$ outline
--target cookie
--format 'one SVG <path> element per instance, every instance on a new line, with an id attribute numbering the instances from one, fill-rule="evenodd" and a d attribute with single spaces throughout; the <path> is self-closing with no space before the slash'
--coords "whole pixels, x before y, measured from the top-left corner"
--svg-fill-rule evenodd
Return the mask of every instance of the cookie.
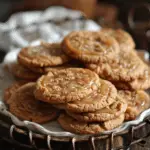
<path id="1" fill-rule="evenodd" d="M 35 83 L 31 82 L 33 83 L 30 83 L 26 84 L 21 87 L 15 92 L 14 92 L 10 98 L 9 109 L 10 112 L 19 118 L 19 119 L 24 120 L 32 121 L 38 123 L 44 123 L 53 120 L 57 115 L 57 110 L 50 105 L 49 105 L 46 103 L 41 102 L 35 99 L 33 92 L 35 88 Z"/>
<path id="2" fill-rule="evenodd" d="M 131 91 L 123 90 L 119 90 L 118 93 L 118 95 L 124 99 L 124 101 L 125 99 L 128 105 L 125 115 L 125 120 L 133 120 L 143 111 L 149 108 L 150 106 L 150 98 L 148 94 L 144 91 Z"/>
<path id="3" fill-rule="evenodd" d="M 62 69 L 69 68 L 69 65 L 61 65 L 63 66 L 49 67 L 30 67 L 29 69 L 33 71 L 33 72 L 42 73 L 40 74 L 45 74 L 49 72 L 50 71 L 52 70 L 50 69 Z"/>
<path id="4" fill-rule="evenodd" d="M 27 81 L 19 81 L 15 83 L 14 83 L 9 87 L 6 89 L 5 88 L 4 95 L 4 100 L 6 104 L 9 104 L 9 100 L 11 96 L 15 91 L 16 93 L 17 88 L 18 89 L 23 85 L 27 83 Z"/>
<path id="5" fill-rule="evenodd" d="M 49 72 L 50 71 L 52 70 L 50 69 L 64 69 L 68 67 L 69 69 L 68 65 L 63 65 L 63 66 L 49 67 L 35 67 L 29 66 L 28 68 L 34 72 L 42 74 L 45 74 Z"/>
<path id="6" fill-rule="evenodd" d="M 132 51 L 128 52 L 120 52 L 120 54 L 116 57 L 116 61 L 113 63 L 108 63 L 110 62 L 105 63 L 93 64 L 86 64 L 86 67 L 91 70 L 95 72 L 101 77 L 108 80 L 113 81 L 131 81 L 138 78 L 143 77 L 145 71 L 148 70 L 148 66 L 139 58 L 136 52 Z"/>
<path id="7" fill-rule="evenodd" d="M 126 115 L 122 114 L 120 116 L 114 119 L 107 121 L 103 123 L 103 127 L 107 130 L 111 130 L 121 125 L 124 121 L 125 116 Z"/>
<path id="8" fill-rule="evenodd" d="M 95 91 L 98 89 L 98 85 L 100 84 L 98 75 L 95 73 L 87 69 L 77 68 L 70 68 L 68 69 L 54 69 L 50 71 L 47 75 L 43 75 L 42 77 L 38 79 L 35 92 L 34 93 L 36 98 L 42 101 L 43 101 L 54 104 L 60 103 L 64 103 L 72 101 L 77 101 L 81 99 L 94 91 Z"/>
<path id="9" fill-rule="evenodd" d="M 37 73 L 35 73 L 28 69 L 24 67 L 18 63 L 14 63 L 16 64 L 12 64 L 11 69 L 12 74 L 16 77 L 21 79 L 28 80 L 34 80 L 38 79 L 41 75 Z"/>
<path id="10" fill-rule="evenodd" d="M 126 51 L 124 52 L 132 50 L 135 48 L 135 43 L 133 39 L 130 34 L 125 31 L 121 29 L 113 30 L 115 29 L 106 28 L 102 28 L 100 32 L 107 35 L 115 38 L 119 44 L 120 50 L 122 51 Z"/>
<path id="11" fill-rule="evenodd" d="M 66 104 L 66 109 L 70 112 L 80 113 L 85 112 L 94 112 L 99 110 L 110 105 L 115 102 L 117 94 L 117 91 L 113 84 L 112 84 L 108 81 L 107 81 L 100 79 L 100 83 L 99 87 L 97 91 L 90 94 L 82 99 L 83 100 L 71 102 Z"/>
<path id="12" fill-rule="evenodd" d="M 62 43 L 62 47 L 64 51 L 68 55 L 73 58 L 78 59 L 82 61 L 87 63 L 91 63 L 106 62 L 115 60 L 114 57 L 120 51 L 118 43 L 114 38 L 109 36 L 105 36 L 104 34 L 98 32 L 82 31 L 76 31 L 72 32 L 64 38 L 63 42 Z"/>
<path id="13" fill-rule="evenodd" d="M 110 81 L 119 89 L 130 90 L 145 90 L 149 88 L 150 88 L 150 71 L 145 71 L 144 75 L 143 76 L 143 77 L 138 78 L 132 81 L 126 82 L 117 81 L 119 82 Z"/>
<path id="14" fill-rule="evenodd" d="M 117 96 L 116 101 L 112 104 L 111 105 L 101 109 L 95 112 L 79 113 L 74 113 L 67 111 L 67 114 L 73 118 L 74 118 L 79 121 L 84 122 L 102 122 L 114 119 L 115 118 L 116 118 L 122 114 L 125 113 L 125 112 L 127 108 L 127 104 L 124 100 Z"/>
<path id="15" fill-rule="evenodd" d="M 80 122 L 65 114 L 61 114 L 58 119 L 59 124 L 60 122 L 61 127 L 67 131 L 72 132 L 78 134 L 97 134 L 103 132 L 107 130 L 111 130 L 117 127 L 123 123 L 124 119 L 124 114 L 120 115 L 119 117 L 112 120 L 107 121 L 103 123 L 90 123 Z"/>
<path id="16" fill-rule="evenodd" d="M 37 46 L 32 46 L 24 48 L 21 50 L 18 56 L 18 61 L 22 64 L 28 67 L 30 66 L 35 67 L 42 67 L 53 66 L 60 65 L 64 63 L 68 62 L 69 58 L 65 55 L 61 48 L 60 44 L 58 43 L 54 43 L 52 44 L 44 42 L 41 42 L 41 45 Z"/>
<path id="17" fill-rule="evenodd" d="M 75 61 L 71 60 L 73 61 L 71 61 L 68 63 L 56 66 L 52 67 L 36 67 L 28 66 L 28 68 L 34 72 L 41 73 L 41 74 L 45 74 L 49 72 L 50 71 L 52 70 L 50 69 L 58 69 L 73 68 L 83 68 L 83 64 L 79 63 L 81 62 Z"/>

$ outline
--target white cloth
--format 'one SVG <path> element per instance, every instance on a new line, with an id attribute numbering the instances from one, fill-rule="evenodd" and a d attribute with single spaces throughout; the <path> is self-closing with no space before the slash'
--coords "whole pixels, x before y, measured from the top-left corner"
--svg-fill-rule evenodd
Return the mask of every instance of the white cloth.
<path id="1" fill-rule="evenodd" d="M 4 49 L 5 51 L 12 50 L 18 48 L 24 47 L 36 40 L 42 39 L 48 42 L 56 42 L 61 41 L 64 35 L 65 35 L 71 31 L 76 30 L 99 30 L 100 28 L 101 27 L 91 20 L 81 20 L 79 19 L 83 17 L 81 12 L 69 9 L 67 9 L 63 7 L 59 7 L 55 6 L 57 7 L 51 7 L 47 9 L 44 11 L 34 11 L 18 13 L 12 15 L 8 21 L 4 23 L 0 23 L 0 48 Z"/>

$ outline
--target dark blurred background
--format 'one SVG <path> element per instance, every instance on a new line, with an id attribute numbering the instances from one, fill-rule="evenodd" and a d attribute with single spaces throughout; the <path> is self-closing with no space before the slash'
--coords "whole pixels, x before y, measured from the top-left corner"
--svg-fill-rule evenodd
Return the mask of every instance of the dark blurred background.
<path id="1" fill-rule="evenodd" d="M 10 16 L 12 14 L 16 12 L 26 11 L 37 10 L 43 10 L 51 6 L 61 6 L 82 11 L 86 17 L 94 20 L 103 27 L 118 28 L 122 28 L 126 30 L 131 33 L 136 43 L 137 47 L 137 49 L 145 49 L 149 51 L 150 47 L 150 0 L 0 0 L 0 22 L 5 22 Z M 1 58 L 5 55 L 2 51 L 0 54 L 0 58 Z"/>
<path id="2" fill-rule="evenodd" d="M 39 10 L 44 9 L 52 5 L 62 5 L 69 8 L 81 10 L 81 11 L 85 12 L 87 16 L 92 18 L 98 16 L 96 15 L 102 16 L 109 11 L 110 17 L 112 12 L 114 13 L 112 14 L 117 13 L 112 11 L 118 11 L 116 12 L 119 13 L 119 17 L 122 21 L 123 20 L 128 11 L 134 6 L 141 3 L 149 3 L 150 1 L 150 0 L 0 0 L 0 20 L 2 21 L 6 21 L 7 19 L 12 13 L 20 11 L 33 10 Z M 105 12 L 101 12 L 104 11 L 101 9 L 106 8 L 108 9 L 105 9 Z M 111 19 L 114 19 L 114 15 L 113 18 Z M 105 6 L 102 5 L 106 4 L 105 5 Z"/>
<path id="3" fill-rule="evenodd" d="M 87 18 L 90 18 L 96 21 L 103 27 L 119 28 L 123 28 L 132 34 L 136 42 L 138 50 L 139 49 L 145 49 L 149 50 L 150 44 L 149 45 L 150 30 L 149 32 L 150 24 L 150 0 L 0 0 L 0 21 L 3 22 L 7 21 L 11 14 L 18 12 L 32 10 L 42 10 L 47 8 L 47 7 L 55 5 L 64 6 L 68 8 L 80 10 L 84 13 Z"/>

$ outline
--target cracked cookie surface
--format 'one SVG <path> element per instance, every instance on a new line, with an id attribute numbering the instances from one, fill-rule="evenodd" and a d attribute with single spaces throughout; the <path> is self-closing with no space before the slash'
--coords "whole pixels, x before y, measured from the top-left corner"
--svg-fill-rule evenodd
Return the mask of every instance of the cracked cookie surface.
<path id="1" fill-rule="evenodd" d="M 16 77 L 21 79 L 28 80 L 34 80 L 38 79 L 41 75 L 37 73 L 32 72 L 32 71 L 27 68 L 26 68 L 18 63 L 14 63 L 16 64 L 12 64 L 11 69 L 12 74 Z"/>
<path id="2" fill-rule="evenodd" d="M 116 61 L 112 63 L 106 62 L 107 63 L 91 64 L 86 64 L 86 67 L 97 73 L 99 76 L 107 80 L 114 81 L 131 81 L 138 78 L 143 77 L 145 71 L 148 71 L 148 67 L 138 56 L 135 51 L 131 51 L 129 52 L 120 52 L 118 56 L 116 56 Z"/>
<path id="3" fill-rule="evenodd" d="M 118 81 L 118 82 L 111 81 L 117 88 L 117 89 L 132 90 L 130 91 L 137 90 L 145 90 L 149 88 L 150 88 L 150 71 L 145 71 L 145 72 L 143 76 L 143 77 L 138 78 L 134 80 L 127 82 Z"/>
<path id="4" fill-rule="evenodd" d="M 117 96 L 116 101 L 112 104 L 106 107 L 94 112 L 80 113 L 75 113 L 67 111 L 67 114 L 73 118 L 74 118 L 79 121 L 86 122 L 101 122 L 111 120 L 119 116 L 124 113 L 125 113 L 125 112 L 127 108 L 127 103 L 121 98 Z"/>
<path id="5" fill-rule="evenodd" d="M 41 102 L 35 99 L 33 92 L 35 88 L 35 84 L 34 82 L 32 83 L 28 83 L 24 85 L 17 90 L 13 93 L 10 99 L 9 107 L 9 111 L 20 119 L 22 120 L 26 120 L 31 121 L 38 123 L 44 123 L 53 120 L 57 115 L 57 109 L 54 108 L 46 103 Z"/>
<path id="6" fill-rule="evenodd" d="M 112 84 L 108 81 L 107 81 L 100 79 L 100 84 L 97 91 L 94 92 L 85 97 L 79 101 L 71 102 L 66 104 L 66 109 L 71 112 L 81 113 L 84 112 L 93 112 L 101 109 L 112 104 L 116 99 L 117 93 L 117 91 L 113 84 Z"/>
<path id="7" fill-rule="evenodd" d="M 149 108 L 150 106 L 150 98 L 148 94 L 144 91 L 131 91 L 123 90 L 119 90 L 118 93 L 118 95 L 124 99 L 127 103 L 128 105 L 127 109 L 125 113 L 125 120 L 133 120 L 143 111 Z"/>
<path id="8" fill-rule="evenodd" d="M 62 43 L 62 47 L 64 51 L 67 54 L 72 57 L 80 60 L 84 62 L 91 63 L 105 62 L 114 60 L 114 56 L 119 52 L 119 46 L 116 40 L 113 38 L 109 36 L 105 36 L 104 34 L 98 32 L 82 31 L 76 31 L 72 32 L 64 38 L 63 42 Z"/>
<path id="9" fill-rule="evenodd" d="M 124 114 L 123 114 L 117 118 L 101 123 L 89 123 L 79 122 L 75 119 L 74 119 L 71 117 L 65 114 L 61 114 L 58 119 L 59 124 L 60 122 L 61 127 L 67 131 L 79 134 L 95 134 L 103 132 L 107 130 L 111 130 L 117 127 L 123 123 L 124 119 Z"/>
<path id="10" fill-rule="evenodd" d="M 18 89 L 23 85 L 27 83 L 27 81 L 19 81 L 12 84 L 12 85 L 5 89 L 4 94 L 4 100 L 6 104 L 9 104 L 9 100 L 11 96 L 15 91 L 16 93 L 17 88 Z"/>
<path id="11" fill-rule="evenodd" d="M 122 51 L 126 51 L 124 52 L 132 50 L 135 48 L 135 43 L 133 39 L 130 34 L 125 31 L 121 29 L 114 30 L 114 29 L 107 28 L 103 28 L 100 30 L 100 34 L 101 33 L 111 36 L 115 38 L 119 44 L 120 50 Z"/>
<path id="12" fill-rule="evenodd" d="M 80 100 L 84 97 L 96 90 L 98 89 L 99 84 L 100 84 L 98 75 L 95 73 L 87 69 L 77 68 L 70 68 L 66 69 L 54 69 L 50 71 L 47 75 L 43 75 L 42 77 L 38 79 L 35 92 L 34 93 L 36 98 L 42 101 L 55 104 L 60 103 L 64 103 L 72 101 L 76 101 Z"/>
<path id="13" fill-rule="evenodd" d="M 36 46 L 32 46 L 28 47 L 22 49 L 18 55 L 18 61 L 25 66 L 30 67 L 28 66 L 36 67 L 40 67 L 53 66 L 60 65 L 69 61 L 69 59 L 67 55 L 63 52 L 61 47 L 59 43 L 52 43 L 52 44 L 44 42 L 41 42 L 41 45 Z"/>

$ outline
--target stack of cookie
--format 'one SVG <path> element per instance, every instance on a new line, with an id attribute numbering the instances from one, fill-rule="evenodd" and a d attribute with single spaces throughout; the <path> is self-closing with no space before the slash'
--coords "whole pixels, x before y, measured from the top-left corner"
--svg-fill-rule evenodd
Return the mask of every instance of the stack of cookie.
<path id="1" fill-rule="evenodd" d="M 74 66 L 76 64 L 71 62 L 70 64 L 68 63 L 69 59 L 69 57 L 62 51 L 61 46 L 59 43 L 52 44 L 42 41 L 40 45 L 36 46 L 30 46 L 22 49 L 19 54 L 18 57 L 18 62 L 11 65 L 10 70 L 14 76 L 20 79 L 31 81 L 34 81 L 38 79 L 41 75 L 46 73 L 53 67 L 63 68 L 64 67 Z"/>
<path id="2" fill-rule="evenodd" d="M 65 37 L 61 44 L 59 43 L 52 44 L 43 42 L 38 46 L 32 46 L 22 49 L 18 55 L 18 64 L 12 67 L 12 73 L 17 77 L 27 80 L 17 82 L 7 89 L 5 90 L 4 97 L 5 101 L 9 106 L 9 110 L 19 118 L 25 120 L 31 120 L 40 123 L 54 119 L 60 110 L 62 110 L 58 119 L 58 121 L 63 128 L 68 131 L 80 134 L 93 134 L 98 133 L 115 128 L 120 125 L 125 121 L 132 120 L 136 118 L 139 114 L 150 106 L 150 96 L 144 91 L 150 87 L 150 68 L 140 59 L 135 50 L 135 44 L 132 38 L 129 34 L 122 30 L 103 29 L 99 32 L 81 31 L 76 31 L 72 32 Z M 30 82 L 37 79 L 39 79 L 35 82 Z"/>
<path id="3" fill-rule="evenodd" d="M 26 67 L 25 67 L 18 62 L 16 62 L 12 63 L 12 64 L 8 66 L 10 73 L 12 73 L 17 80 L 20 80 L 33 81 L 37 80 L 41 75 L 42 74 L 36 73 L 30 70 Z"/>
<path id="4" fill-rule="evenodd" d="M 47 74 L 38 79 L 34 93 L 36 99 L 46 102 L 53 105 L 55 107 L 64 111 L 59 117 L 58 121 L 62 127 L 66 130 L 74 133 L 83 134 L 92 134 L 101 132 L 106 130 L 110 130 L 120 125 L 124 122 L 124 118 L 126 120 L 136 119 L 135 118 L 139 113 L 148 108 L 150 103 L 150 99 L 147 93 L 143 91 L 137 91 L 117 90 L 114 85 L 110 82 L 102 79 L 97 76 L 97 74 L 87 69 L 75 68 L 70 68 L 66 69 L 57 70 L 59 69 L 53 69 Z"/>
<path id="5" fill-rule="evenodd" d="M 107 30 L 103 28 L 101 32 L 89 32 L 85 31 L 73 32 L 71 33 L 63 40 L 62 45 L 64 51 L 73 58 L 78 59 L 84 63 L 86 67 L 95 72 L 102 78 L 111 81 L 116 87 L 120 89 L 131 90 L 137 90 L 142 89 L 142 90 L 146 89 L 150 87 L 150 74 L 149 67 L 140 59 L 135 50 L 134 51 L 135 46 L 134 42 L 129 34 L 121 30 L 117 30 L 117 31 L 110 29 Z"/>
<path id="6" fill-rule="evenodd" d="M 63 69 L 59 70 L 57 69 L 53 69 L 47 74 L 38 79 L 36 87 L 34 94 L 36 98 L 42 101 L 46 102 L 50 104 L 54 104 L 55 107 L 60 108 L 65 110 L 65 113 L 61 114 L 58 120 L 62 127 L 67 130 L 71 132 L 80 133 L 98 133 L 103 131 L 112 129 L 123 123 L 124 119 L 124 114 L 126 110 L 127 106 L 123 99 L 117 96 L 117 91 L 114 85 L 107 81 L 100 79 L 97 74 L 87 69 L 77 68 L 69 68 L 67 69 Z M 90 127 L 86 129 L 83 127 L 88 126 L 89 123 Z M 90 126 L 99 127 L 97 128 L 89 129 L 92 127 Z M 77 126 L 81 126 L 81 129 L 77 129 Z"/>
<path id="7" fill-rule="evenodd" d="M 47 103 L 44 103 L 37 100 L 34 96 L 34 92 L 36 85 L 36 83 L 34 82 L 27 83 L 27 82 L 20 81 L 15 83 L 5 90 L 4 97 L 5 103 L 8 105 L 9 111 L 22 120 L 27 120 L 32 121 L 38 123 L 44 123 L 53 120 L 57 117 L 59 111 L 50 105 L 47 105 Z"/>
<path id="8" fill-rule="evenodd" d="M 129 34 L 122 30 L 103 29 L 99 32 L 77 31 L 71 33 L 65 37 L 62 43 L 63 50 L 71 57 L 79 60 L 84 63 L 87 68 L 93 71 L 98 74 L 100 78 L 104 79 L 113 83 L 118 90 L 118 94 L 117 95 L 121 98 L 126 101 L 127 105 L 127 109 L 125 113 L 125 120 L 132 120 L 136 118 L 139 114 L 150 106 L 150 99 L 148 94 L 144 91 L 150 87 L 150 71 L 148 66 L 140 59 L 135 50 L 135 44 L 132 38 Z M 73 118 L 79 119 L 79 115 L 70 113 L 72 117 L 77 116 Z M 86 116 L 82 115 L 82 118 L 88 118 L 86 113 Z M 91 118 L 95 115 L 92 115 Z M 80 117 L 81 120 L 81 114 Z"/>

